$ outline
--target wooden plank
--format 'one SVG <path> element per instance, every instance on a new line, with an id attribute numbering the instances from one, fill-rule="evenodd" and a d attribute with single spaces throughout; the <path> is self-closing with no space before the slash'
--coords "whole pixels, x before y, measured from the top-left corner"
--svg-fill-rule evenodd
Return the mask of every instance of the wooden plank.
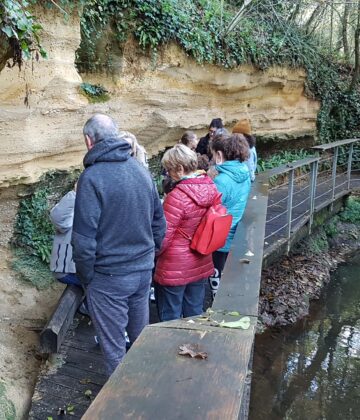
<path id="1" fill-rule="evenodd" d="M 242 314 L 257 317 L 258 313 L 258 302 L 260 286 L 265 232 L 265 224 L 267 209 L 267 202 L 268 194 L 267 185 L 259 182 L 255 182 L 252 188 L 251 192 L 243 218 L 237 228 L 230 253 L 224 270 L 219 289 L 212 307 L 215 310 L 219 310 L 238 311 Z"/>
<path id="2" fill-rule="evenodd" d="M 71 364 L 65 364 L 59 369 L 59 373 L 63 375 L 68 376 L 74 379 L 91 381 L 91 383 L 100 385 L 101 387 L 105 383 L 107 379 L 107 375 L 100 374 L 94 371 L 90 371 L 84 370 L 78 366 L 75 366 Z"/>
<path id="3" fill-rule="evenodd" d="M 209 332 L 202 334 L 197 331 L 179 329 L 159 328 L 152 326 L 144 329 L 140 336 L 126 356 L 123 362 L 116 370 L 83 417 L 84 420 L 130 418 L 146 420 L 188 419 L 196 420 L 211 419 L 237 419 L 254 336 L 254 327 L 247 330 L 237 330 L 237 335 L 225 329 L 218 329 L 217 333 Z M 207 360 L 194 359 L 178 355 L 179 346 L 187 343 L 199 344 L 201 350 L 208 353 Z"/>
<path id="4" fill-rule="evenodd" d="M 61 385 L 77 392 L 83 393 L 89 389 L 96 395 L 102 387 L 104 383 L 100 384 L 92 382 L 90 378 L 77 379 L 63 374 L 60 372 L 56 372 L 56 374 L 50 375 L 43 377 L 41 383 L 38 387 L 42 386 L 41 384 L 46 383 L 50 381 L 55 384 Z M 46 391 L 46 386 L 43 390 Z"/>
<path id="5" fill-rule="evenodd" d="M 55 310 L 51 316 L 49 321 L 44 328 L 40 335 L 40 341 L 41 351 L 45 353 L 57 353 L 67 332 L 67 331 L 73 320 L 74 315 L 82 300 L 83 296 L 83 292 L 81 288 L 73 285 L 68 285 L 64 291 Z"/>
<path id="6" fill-rule="evenodd" d="M 106 373 L 102 355 L 98 355 L 70 347 L 68 347 L 66 351 L 66 360 L 65 364 L 73 366 L 78 368 L 86 372 L 90 373 L 94 372 L 101 375 L 106 375 Z"/>
<path id="7" fill-rule="evenodd" d="M 79 419 L 80 419 L 82 414 L 77 415 L 77 413 L 72 414 L 61 414 L 60 409 L 67 408 L 61 404 L 61 401 L 57 402 L 57 401 L 40 400 L 33 404 L 31 410 L 28 417 L 28 420 L 47 420 L 50 416 L 54 420 Z"/>
<path id="8" fill-rule="evenodd" d="M 37 390 L 42 396 L 47 395 L 47 401 L 52 401 L 55 407 L 62 407 L 71 405 L 79 408 L 83 414 L 89 406 L 91 401 L 85 394 L 86 391 L 91 390 L 89 386 L 83 390 L 80 390 L 76 388 L 70 388 L 62 384 L 55 383 L 50 380 L 42 381 Z M 98 393 L 99 386 L 96 391 Z"/>
<path id="9" fill-rule="evenodd" d="M 72 348 L 75 349 L 87 352 L 95 355 L 98 356 L 102 354 L 101 351 L 100 346 L 96 344 L 94 340 L 93 339 L 91 343 L 79 340 L 78 340 L 76 334 L 74 337 L 70 337 L 66 339 L 62 346 L 66 354 L 66 349 Z"/>

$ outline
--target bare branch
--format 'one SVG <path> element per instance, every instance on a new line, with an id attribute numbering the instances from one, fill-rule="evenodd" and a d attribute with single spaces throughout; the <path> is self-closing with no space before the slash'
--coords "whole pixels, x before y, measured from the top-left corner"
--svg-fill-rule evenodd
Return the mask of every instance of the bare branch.
<path id="1" fill-rule="evenodd" d="M 247 7 L 253 0 L 244 0 L 244 1 L 240 9 L 237 13 L 233 19 L 230 23 L 227 29 L 225 30 L 224 35 L 226 35 L 232 31 L 236 26 L 240 20 L 245 11 L 245 10 Z"/>
<path id="2" fill-rule="evenodd" d="M 56 7 L 63 13 L 66 15 L 68 15 L 68 13 L 60 6 L 53 0 L 50 0 L 51 3 Z"/>

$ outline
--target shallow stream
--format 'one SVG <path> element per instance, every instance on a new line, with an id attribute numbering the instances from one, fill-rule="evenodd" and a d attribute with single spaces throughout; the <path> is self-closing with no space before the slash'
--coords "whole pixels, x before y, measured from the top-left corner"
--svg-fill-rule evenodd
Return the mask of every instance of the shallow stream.
<path id="1" fill-rule="evenodd" d="M 360 253 L 357 253 L 348 263 L 341 266 L 333 273 L 331 281 L 324 291 L 320 300 L 312 303 L 309 316 L 292 327 L 269 331 L 256 337 L 253 370 L 250 410 L 249 420 L 276 420 L 280 419 L 303 420 L 345 420 L 360 419 Z"/>

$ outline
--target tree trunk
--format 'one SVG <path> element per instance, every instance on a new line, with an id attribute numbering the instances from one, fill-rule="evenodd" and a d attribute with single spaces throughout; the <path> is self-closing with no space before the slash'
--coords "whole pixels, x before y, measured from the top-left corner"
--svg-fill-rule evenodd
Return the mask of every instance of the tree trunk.
<path id="1" fill-rule="evenodd" d="M 334 20 L 334 8 L 333 1 L 331 0 L 331 14 L 330 31 L 330 55 L 332 54 L 333 50 L 333 38 Z"/>
<path id="2" fill-rule="evenodd" d="M 312 13 L 309 19 L 308 20 L 305 24 L 305 30 L 308 34 L 310 31 L 311 26 L 320 13 L 321 11 L 321 4 L 318 4 Z"/>
<path id="3" fill-rule="evenodd" d="M 295 7 L 294 8 L 290 15 L 288 19 L 289 22 L 295 21 L 301 9 L 302 1 L 303 0 L 298 0 Z"/>
<path id="4" fill-rule="evenodd" d="M 348 38 L 348 22 L 350 7 L 349 3 L 345 3 L 344 6 L 344 11 L 342 21 L 342 41 L 344 53 L 345 61 L 348 62 L 350 61 L 350 52 Z"/>
<path id="5" fill-rule="evenodd" d="M 360 0 L 358 0 L 357 17 L 357 25 L 355 31 L 355 48 L 354 46 L 355 62 L 354 71 L 351 83 L 349 89 L 350 91 L 354 89 L 356 86 L 359 79 L 360 73 Z"/>

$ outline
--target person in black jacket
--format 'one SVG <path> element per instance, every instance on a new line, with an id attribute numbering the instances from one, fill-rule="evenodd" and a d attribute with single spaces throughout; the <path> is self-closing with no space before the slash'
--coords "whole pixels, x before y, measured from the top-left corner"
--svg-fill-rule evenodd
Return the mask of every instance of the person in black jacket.
<path id="1" fill-rule="evenodd" d="M 216 132 L 219 128 L 223 128 L 223 123 L 221 118 L 216 118 L 212 120 L 210 124 L 208 133 L 204 137 L 200 138 L 199 142 L 196 148 L 196 153 L 198 153 L 202 155 L 207 155 L 210 159 L 212 158 L 212 154 L 210 150 L 210 140 L 214 138 Z"/>
<path id="2" fill-rule="evenodd" d="M 109 375 L 113 372 L 125 354 L 125 327 L 132 344 L 149 320 L 149 309 L 148 302 L 155 251 L 159 250 L 166 230 L 166 224 L 160 199 L 149 171 L 132 156 L 130 144 L 120 137 L 115 123 L 108 115 L 96 114 L 86 122 L 83 131 L 88 151 L 84 158 L 84 171 L 78 180 L 72 239 L 74 260 L 80 280 L 85 289 L 89 311 L 105 358 L 106 366 Z"/>

